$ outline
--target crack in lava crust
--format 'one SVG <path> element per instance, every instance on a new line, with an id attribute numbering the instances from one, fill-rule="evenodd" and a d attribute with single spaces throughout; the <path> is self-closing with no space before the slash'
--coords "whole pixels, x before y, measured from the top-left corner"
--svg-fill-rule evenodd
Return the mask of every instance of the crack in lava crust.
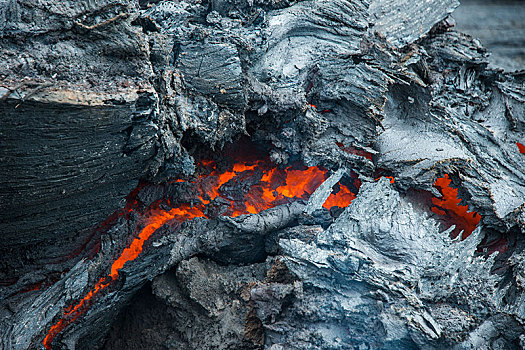
<path id="1" fill-rule="evenodd" d="M 466 239 L 476 228 L 480 221 L 481 217 L 477 212 L 474 211 L 468 212 L 468 205 L 460 205 L 461 200 L 458 196 L 458 189 L 452 188 L 451 183 L 452 181 L 447 173 L 444 176 L 437 179 L 434 185 L 442 193 L 442 198 L 432 198 L 432 204 L 435 206 L 431 208 L 431 211 L 439 215 L 446 216 L 454 223 L 456 224 L 456 227 L 451 234 L 451 238 L 456 238 L 463 231 L 461 239 Z"/>
<path id="2" fill-rule="evenodd" d="M 207 206 L 218 197 L 230 202 L 230 206 L 222 215 L 235 216 L 258 213 L 266 209 L 298 199 L 308 199 L 313 192 L 328 176 L 328 170 L 316 166 L 306 167 L 297 163 L 285 169 L 278 169 L 268 160 L 259 160 L 251 162 L 239 162 L 234 164 L 231 169 L 223 172 L 218 171 L 215 162 L 203 160 L 198 165 L 212 171 L 205 175 L 201 175 L 192 183 L 200 203 L 196 205 L 184 204 L 169 210 L 164 210 L 158 207 L 149 210 L 147 215 L 146 224 L 129 246 L 124 249 L 113 263 L 109 274 L 100 278 L 93 288 L 76 304 L 66 308 L 60 320 L 53 324 L 44 339 L 43 344 L 46 349 L 51 349 L 52 342 L 57 335 L 81 316 L 89 307 L 98 294 L 119 278 L 119 272 L 127 262 L 135 260 L 142 252 L 144 243 L 162 226 L 172 220 L 181 222 L 198 217 L 213 217 L 207 213 Z M 339 184 L 323 205 L 327 210 L 334 206 L 347 207 L 356 196 L 346 185 Z M 235 193 L 243 193 L 242 199 L 238 200 L 229 195 L 227 190 L 236 187 L 242 188 Z M 177 179 L 171 183 L 183 183 L 188 181 Z"/>

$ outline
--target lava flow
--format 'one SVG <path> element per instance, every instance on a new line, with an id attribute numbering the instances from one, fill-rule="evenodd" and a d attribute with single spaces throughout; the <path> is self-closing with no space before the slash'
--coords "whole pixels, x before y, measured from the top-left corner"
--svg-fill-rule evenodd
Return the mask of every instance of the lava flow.
<path id="1" fill-rule="evenodd" d="M 162 210 L 158 202 L 148 212 L 145 220 L 146 224 L 129 246 L 124 249 L 112 264 L 109 274 L 99 279 L 92 290 L 87 293 L 79 302 L 66 309 L 61 319 L 51 327 L 43 342 L 45 348 L 50 349 L 54 338 L 64 329 L 84 313 L 97 295 L 119 277 L 119 272 L 127 262 L 135 260 L 141 254 L 145 242 L 162 226 L 172 220 L 181 222 L 198 217 L 212 218 L 218 215 L 236 216 L 246 214 L 254 214 L 269 208 L 298 199 L 307 199 L 313 192 L 328 176 L 328 170 L 316 166 L 308 167 L 296 164 L 283 169 L 278 169 L 268 160 L 236 162 L 229 170 L 219 171 L 218 166 L 214 161 L 201 161 L 197 166 L 208 174 L 199 176 L 192 182 L 179 179 L 173 180 L 170 185 L 175 186 L 189 186 L 195 194 L 197 204 L 182 204 L 169 210 Z M 356 195 L 344 184 L 338 183 L 322 207 L 329 209 L 334 206 L 347 207 Z M 221 212 L 214 211 L 214 202 L 220 202 Z M 357 190 L 361 182 L 356 177 L 353 185 Z"/>
<path id="2" fill-rule="evenodd" d="M 145 241 L 159 228 L 167 222 L 176 218 L 182 219 L 203 216 L 199 211 L 194 208 L 184 207 L 179 208 L 174 208 L 169 211 L 154 211 L 150 213 L 148 223 L 140 232 L 137 238 L 135 238 L 129 247 L 125 248 L 117 259 L 113 263 L 111 267 L 111 273 L 107 276 L 101 278 L 96 284 L 94 288 L 78 303 L 66 309 L 62 318 L 55 324 L 50 329 L 44 340 L 44 345 L 47 349 L 51 349 L 51 344 L 55 336 L 63 330 L 67 326 L 76 320 L 89 306 L 92 298 L 105 288 L 109 286 L 111 282 L 117 279 L 119 270 L 123 267 L 126 262 L 136 259 L 141 252 Z"/>
<path id="3" fill-rule="evenodd" d="M 432 198 L 432 203 L 436 206 L 431 208 L 434 213 L 448 217 L 456 226 L 454 230 L 451 234 L 451 238 L 456 238 L 462 230 L 463 232 L 461 239 L 467 238 L 476 228 L 480 221 L 481 217 L 477 212 L 468 212 L 468 205 L 461 205 L 459 204 L 461 200 L 458 196 L 458 190 L 450 186 L 451 180 L 447 173 L 443 177 L 439 178 L 435 181 L 435 187 L 442 193 L 442 198 Z"/>

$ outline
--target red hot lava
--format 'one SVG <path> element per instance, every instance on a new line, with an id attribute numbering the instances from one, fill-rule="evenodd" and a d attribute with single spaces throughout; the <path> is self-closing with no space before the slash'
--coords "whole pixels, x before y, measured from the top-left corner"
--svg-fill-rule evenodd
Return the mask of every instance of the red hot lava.
<path id="1" fill-rule="evenodd" d="M 50 349 L 54 338 L 63 330 L 81 316 L 89 307 L 93 298 L 119 277 L 119 272 L 127 262 L 135 260 L 141 254 L 145 242 L 162 226 L 172 220 L 181 222 L 198 217 L 213 217 L 208 212 L 208 205 L 219 197 L 231 205 L 221 215 L 236 216 L 246 214 L 254 214 L 269 208 L 298 199 L 307 199 L 313 192 L 328 176 L 328 170 L 316 166 L 310 167 L 296 165 L 283 169 L 275 168 L 268 160 L 247 162 L 237 162 L 229 170 L 219 171 L 214 161 L 200 161 L 199 166 L 210 173 L 200 176 L 191 183 L 200 202 L 196 205 L 184 204 L 166 211 L 157 206 L 149 210 L 146 220 L 146 224 L 129 246 L 124 249 L 112 264 L 109 274 L 99 279 L 92 290 L 87 293 L 79 302 L 67 308 L 61 319 L 51 327 L 44 340 L 43 344 L 46 349 Z M 346 185 L 338 184 L 339 190 L 332 193 L 323 206 L 328 209 L 334 206 L 344 207 L 348 206 L 355 196 Z M 185 183 L 185 180 L 177 179 L 171 183 Z M 242 188 L 231 191 L 227 190 L 236 187 Z M 361 183 L 356 179 L 355 184 Z"/>
<path id="2" fill-rule="evenodd" d="M 357 196 L 346 186 L 342 184 L 339 184 L 339 191 L 336 193 L 332 193 L 327 199 L 323 205 L 324 208 L 329 209 L 333 207 L 338 207 L 343 208 L 349 205 Z"/>
<path id="3" fill-rule="evenodd" d="M 480 221 L 481 217 L 477 212 L 468 212 L 468 206 L 459 204 L 461 200 L 458 196 L 458 190 L 450 186 L 451 180 L 448 174 L 446 174 L 442 177 L 437 179 L 434 186 L 441 192 L 443 198 L 432 198 L 432 203 L 436 206 L 431 208 L 432 211 L 437 214 L 447 216 L 456 225 L 456 229 L 452 232 L 451 237 L 456 238 L 462 230 L 463 231 L 462 238 L 463 239 L 467 238 L 476 228 Z"/>
<path id="4" fill-rule="evenodd" d="M 522 144 L 518 142 L 516 142 L 518 149 L 520 153 L 525 154 L 525 145 Z"/>

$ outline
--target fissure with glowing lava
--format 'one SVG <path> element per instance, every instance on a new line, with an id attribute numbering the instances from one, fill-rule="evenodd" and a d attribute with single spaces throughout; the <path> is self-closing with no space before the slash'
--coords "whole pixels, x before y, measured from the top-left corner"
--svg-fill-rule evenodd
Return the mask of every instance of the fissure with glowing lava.
<path id="1" fill-rule="evenodd" d="M 281 204 L 300 199 L 308 199 L 313 192 L 328 176 L 328 170 L 316 166 L 306 167 L 299 164 L 295 164 L 284 169 L 275 168 L 268 160 L 235 163 L 231 169 L 224 171 L 218 171 L 215 161 L 200 161 L 200 167 L 211 171 L 206 175 L 201 175 L 191 182 L 196 194 L 195 204 L 184 203 L 169 210 L 163 210 L 158 206 L 149 210 L 146 216 L 145 225 L 129 246 L 124 249 L 112 264 L 109 273 L 98 280 L 93 289 L 88 292 L 79 302 L 67 308 L 59 321 L 52 325 L 43 342 L 45 348 L 50 349 L 54 338 L 65 328 L 81 316 L 89 307 L 94 297 L 106 288 L 119 277 L 119 272 L 127 262 L 135 260 L 142 252 L 144 243 L 162 226 L 172 220 L 181 222 L 198 217 L 205 217 L 210 218 L 215 215 L 208 212 L 208 206 L 219 197 L 231 204 L 220 214 L 234 217 L 245 214 L 254 214 Z M 324 208 L 329 209 L 336 206 L 345 208 L 356 196 L 345 184 L 339 183 L 324 204 Z M 242 186 L 241 180 L 246 177 L 250 177 L 251 185 L 246 188 L 242 189 L 243 198 L 237 198 L 227 194 L 227 187 Z M 186 183 L 181 179 L 177 179 L 172 183 Z"/>
<path id="2" fill-rule="evenodd" d="M 148 210 L 144 216 L 144 226 L 134 240 L 120 254 L 113 262 L 108 274 L 100 278 L 93 288 L 77 303 L 67 308 L 60 319 L 52 326 L 44 339 L 43 344 L 46 349 L 50 349 L 54 338 L 87 310 L 95 297 L 119 278 L 119 272 L 127 262 L 133 261 L 141 254 L 145 242 L 163 225 L 173 220 L 180 222 L 199 217 L 212 218 L 218 215 L 238 216 L 245 214 L 255 214 L 267 209 L 299 199 L 306 200 L 328 176 L 328 170 L 317 166 L 307 167 L 297 163 L 283 169 L 276 168 L 269 160 L 241 161 L 236 163 L 227 170 L 219 171 L 215 161 L 202 160 L 198 165 L 206 175 L 201 175 L 190 181 L 179 179 L 172 181 L 172 185 L 191 186 L 195 194 L 195 201 L 180 204 L 168 210 L 161 209 L 158 204 Z M 479 214 L 467 212 L 469 207 L 459 205 L 456 189 L 450 187 L 450 178 L 446 175 L 437 180 L 435 185 L 443 194 L 442 199 L 434 198 L 432 211 L 438 214 L 452 216 L 459 221 L 458 227 L 464 230 L 464 238 L 472 232 L 479 222 Z M 334 207 L 344 208 L 352 202 L 362 182 L 354 175 L 354 182 L 348 186 L 340 182 L 334 187 L 333 191 L 322 206 L 327 209 Z M 211 204 L 220 197 L 222 203 L 230 203 L 219 213 L 208 210 Z M 354 193 L 349 187 L 353 187 Z M 393 183 L 393 178 L 389 177 Z"/>

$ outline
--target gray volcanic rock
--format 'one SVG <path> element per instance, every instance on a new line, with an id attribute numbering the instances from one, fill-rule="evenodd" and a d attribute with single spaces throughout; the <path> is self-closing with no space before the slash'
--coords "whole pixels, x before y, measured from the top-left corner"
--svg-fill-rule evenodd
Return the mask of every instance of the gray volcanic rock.
<path id="1" fill-rule="evenodd" d="M 406 185 L 403 179 L 407 179 L 410 187 L 419 187 L 430 190 L 431 181 L 439 172 L 458 173 L 465 195 L 469 196 L 471 206 L 484 217 L 484 224 L 491 227 L 504 225 L 509 228 L 516 224 L 516 215 L 523 210 L 523 199 L 525 195 L 525 161 L 515 145 L 523 136 L 523 114 L 519 112 L 523 109 L 523 77 L 510 75 L 504 83 L 495 72 L 485 70 L 487 63 L 487 54 L 476 40 L 458 32 L 444 32 L 423 41 L 427 46 L 425 53 L 412 51 L 410 60 L 426 67 L 432 81 L 431 88 L 398 85 L 391 89 L 385 109 L 384 131 L 378 138 L 378 148 L 381 154 L 378 158 L 378 165 L 393 170 L 402 187 Z M 433 58 L 430 62 L 423 57 L 427 55 Z M 441 76 L 436 70 L 447 72 Z"/>
<path id="2" fill-rule="evenodd" d="M 1 219 L 3 224 L 2 247 L 10 247 L 54 241 L 64 238 L 64 231 L 73 234 L 100 222 L 122 205 L 123 199 L 137 184 L 137 179 L 146 174 L 142 163 L 154 156 L 157 127 L 148 117 L 153 112 L 156 99 L 154 91 L 140 91 L 106 94 L 70 92 L 69 96 L 58 96 L 64 92 L 54 91 L 35 100 L 28 101 L 16 100 L 2 103 L 0 109 L 3 117 L 0 122 L 0 135 L 3 139 L 1 159 L 2 166 Z M 55 253 L 47 252 L 51 258 Z M 111 102 L 103 99 L 112 99 L 116 102 Z"/>
<path id="3" fill-rule="evenodd" d="M 478 38 L 490 53 L 489 64 L 490 67 L 499 68 L 509 72 L 521 70 L 525 69 L 525 29 L 522 24 L 525 20 L 525 4 L 521 1 L 514 0 L 508 1 L 486 0 L 481 1 L 471 0 L 463 0 L 458 8 L 454 11 L 453 16 L 456 22 L 456 27 L 459 31 L 470 34 L 474 37 Z"/>
<path id="4" fill-rule="evenodd" d="M 17 280 L 29 266 L 42 265 L 47 261 L 68 260 L 90 239 L 89 230 L 125 204 L 124 199 L 137 185 L 139 179 L 150 171 L 143 165 L 155 156 L 160 132 L 159 119 L 155 114 L 158 98 L 154 88 L 148 81 L 152 74 L 144 34 L 132 25 L 130 14 L 138 8 L 130 2 L 101 1 L 88 3 L 41 1 L 1 1 L 0 6 L 0 114 L 1 151 L 0 156 L 0 216 L 1 226 L 0 253 L 3 257 L 1 275 L 3 280 Z M 67 263 L 72 268 L 75 261 Z"/>
<path id="5" fill-rule="evenodd" d="M 397 48 L 401 48 L 418 40 L 431 30 L 435 24 L 447 18 L 460 3 L 456 0 L 440 0 L 429 2 L 424 1 L 416 2 L 408 0 L 378 0 L 371 1 L 369 10 L 371 14 L 374 25 L 371 30 L 385 37 L 388 42 Z"/>
<path id="6" fill-rule="evenodd" d="M 474 348 L 491 349 L 497 346 L 510 349 L 519 345 L 525 328 L 521 325 L 523 291 L 514 289 L 512 283 L 501 283 L 502 274 L 491 272 L 497 253 L 487 258 L 475 252 L 482 237 L 480 228 L 464 241 L 451 240 L 439 225 L 423 208 L 412 204 L 410 197 L 402 197 L 385 178 L 375 183 L 367 183 L 362 186 L 359 196 L 327 230 L 304 225 L 285 230 L 281 235 L 279 256 L 265 263 L 246 266 L 219 266 L 213 262 L 195 258 L 181 262 L 176 269 L 156 278 L 151 287 L 158 301 L 136 300 L 126 313 L 127 319 L 116 325 L 105 349 L 140 346 L 155 339 L 155 346 L 195 348 L 342 349 L 357 347 L 389 349 L 409 348 L 440 349 L 446 348 L 467 349 Z M 506 278 L 515 278 L 521 269 L 523 239 L 508 261 Z M 160 321 L 155 310 L 167 309 Z M 317 232 L 313 239 L 303 233 L 309 230 Z M 144 326 L 151 335 L 145 339 L 141 332 Z M 154 310 L 145 310 L 146 306 L 159 304 Z M 126 341 L 127 334 L 133 337 Z"/>
<path id="7" fill-rule="evenodd" d="M 388 349 L 411 348 L 447 348 L 470 349 L 473 343 L 478 348 L 491 348 L 489 344 L 502 343 L 508 347 L 519 342 L 525 328 L 520 324 L 522 291 L 511 303 L 505 296 L 509 286 L 498 284 L 499 276 L 489 274 L 494 257 L 487 258 L 474 255 L 481 238 L 479 230 L 462 242 L 449 240 L 447 232 L 441 232 L 436 221 L 414 208 L 394 190 L 386 178 L 374 184 L 364 184 L 357 198 L 329 229 L 319 234 L 315 242 L 309 243 L 294 239 L 280 241 L 287 265 L 304 283 L 299 292 L 295 291 L 296 299 L 281 316 L 287 321 L 263 321 L 269 344 L 279 344 L 289 348 L 346 348 L 350 346 Z M 451 315 L 456 315 L 465 323 L 459 328 Z M 482 334 L 485 327 L 492 327 L 490 334 Z M 516 258 L 522 260 L 522 252 L 516 252 Z"/>
<path id="8" fill-rule="evenodd" d="M 0 172 L 0 347 L 8 349 L 40 349 L 47 334 L 54 335 L 48 349 L 139 348 L 397 349 L 402 348 L 512 349 L 525 346 L 523 282 L 525 213 L 525 160 L 516 143 L 525 144 L 525 74 L 491 70 L 486 51 L 477 39 L 453 30 L 448 16 L 458 2 L 444 0 L 413 3 L 402 0 L 225 0 L 52 2 L 0 0 Z M 283 204 L 254 215 L 219 217 L 230 201 L 220 197 L 196 215 L 174 215 L 158 224 L 149 220 L 178 208 L 206 205 L 191 184 L 207 175 L 194 158 L 217 160 L 217 169 L 231 165 L 225 154 L 234 147 L 248 154 L 241 137 L 264 146 L 275 167 L 300 164 L 324 166 L 333 174 L 307 201 Z M 448 238 L 457 228 L 430 210 L 433 199 L 443 196 L 433 184 L 447 173 L 462 202 L 483 217 L 477 229 L 463 241 Z M 321 206 L 341 179 L 358 194 L 350 207 L 327 210 Z M 142 229 L 150 224 L 151 238 L 125 251 Z M 119 256 L 137 254 L 115 275 L 111 265 Z M 234 195 L 247 195 L 246 187 Z M 381 176 L 393 176 L 393 184 Z"/>
<path id="9" fill-rule="evenodd" d="M 134 300 L 122 321 L 115 324 L 110 336 L 103 349 L 141 349 L 145 347 L 155 348 L 222 349 L 240 348 L 245 349 L 259 349 L 263 345 L 264 337 L 262 325 L 256 316 L 250 297 L 250 288 L 272 279 L 279 263 L 273 263 L 270 259 L 266 262 L 247 266 L 220 266 L 212 261 L 198 258 L 192 258 L 181 262 L 177 268 L 155 278 L 151 286 L 151 290 L 145 290 L 139 294 L 141 298 Z"/>

